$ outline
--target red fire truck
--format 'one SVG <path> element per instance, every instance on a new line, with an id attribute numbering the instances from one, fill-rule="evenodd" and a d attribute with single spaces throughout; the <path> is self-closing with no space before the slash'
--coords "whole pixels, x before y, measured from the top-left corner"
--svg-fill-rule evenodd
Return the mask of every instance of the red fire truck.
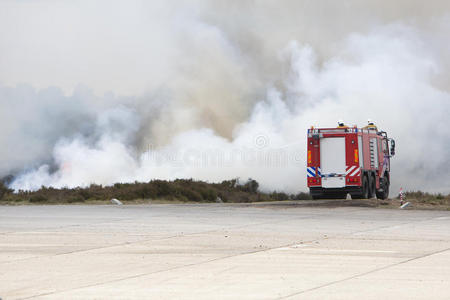
<path id="1" fill-rule="evenodd" d="M 370 123 L 365 128 L 349 127 L 342 124 L 337 128 L 314 128 L 308 129 L 307 146 L 307 184 L 313 199 L 328 198 L 338 199 L 343 198 L 350 194 L 353 199 L 369 198 L 376 197 L 380 199 L 387 199 L 389 194 L 390 176 L 390 159 L 395 153 L 395 141 L 387 136 L 386 132 L 378 130 L 374 123 Z"/>

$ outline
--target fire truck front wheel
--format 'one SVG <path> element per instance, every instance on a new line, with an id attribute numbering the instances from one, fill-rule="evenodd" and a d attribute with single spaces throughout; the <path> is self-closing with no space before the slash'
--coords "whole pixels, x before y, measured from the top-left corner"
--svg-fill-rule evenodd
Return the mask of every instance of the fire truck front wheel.
<path id="1" fill-rule="evenodd" d="M 380 199 L 384 200 L 388 199 L 389 193 L 389 180 L 387 175 L 384 176 L 384 177 L 380 179 L 380 188 L 382 189 L 381 191 L 377 191 L 376 194 L 377 198 Z"/>

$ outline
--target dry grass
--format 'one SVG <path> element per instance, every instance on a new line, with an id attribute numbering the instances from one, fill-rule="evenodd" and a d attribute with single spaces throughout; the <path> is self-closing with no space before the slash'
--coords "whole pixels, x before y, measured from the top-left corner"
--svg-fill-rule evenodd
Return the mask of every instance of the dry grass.
<path id="1" fill-rule="evenodd" d="M 445 195 L 440 193 L 434 194 L 436 193 L 430 193 L 419 191 L 409 191 L 404 194 L 404 202 L 410 202 L 414 208 L 425 209 L 437 209 L 450 210 L 450 194 Z M 395 200 L 400 205 L 400 200 L 398 196 Z"/>

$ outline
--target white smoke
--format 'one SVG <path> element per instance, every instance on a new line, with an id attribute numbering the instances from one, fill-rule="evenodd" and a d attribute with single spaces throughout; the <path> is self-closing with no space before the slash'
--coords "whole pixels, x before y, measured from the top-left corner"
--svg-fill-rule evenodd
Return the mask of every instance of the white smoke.
<path id="1" fill-rule="evenodd" d="M 281 190 L 292 192 L 306 189 L 305 154 L 307 128 L 311 126 L 334 126 L 338 119 L 361 126 L 370 118 L 398 142 L 397 156 L 392 159 L 392 187 L 450 192 L 450 135 L 445 127 L 450 109 L 450 96 L 448 90 L 448 54 L 440 48 L 449 46 L 445 34 L 448 30 L 448 15 L 434 17 L 429 23 L 426 15 L 416 22 L 380 22 L 369 26 L 360 20 L 345 23 L 327 43 L 322 37 L 315 44 L 304 28 L 292 29 L 296 22 L 291 11 L 281 8 L 287 20 L 271 19 L 270 3 L 259 6 L 261 11 L 248 15 L 248 20 L 238 15 L 233 23 L 207 5 L 194 5 L 198 10 L 178 13 L 172 34 L 184 50 L 177 55 L 171 77 L 159 87 L 139 96 L 123 98 L 108 94 L 101 97 L 82 89 L 67 97 L 57 90 L 34 91 L 32 87 L 0 88 L 2 106 L 6 107 L 11 98 L 29 100 L 11 113 L 2 112 L 7 128 L 1 145 L 21 145 L 26 150 L 9 153 L 3 150 L 1 172 L 5 174 L 23 169 L 11 184 L 14 189 L 36 189 L 42 186 L 69 187 L 160 179 L 191 178 L 216 181 L 238 177 L 256 179 L 264 190 Z M 24 106 L 32 110 L 27 116 L 36 117 L 27 134 L 20 116 Z M 321 20 L 297 21 L 312 26 L 318 21 L 317 34 L 325 32 Z M 360 32 L 351 32 L 353 23 L 366 25 Z M 248 4 L 233 3 L 238 9 L 249 12 Z M 256 33 L 244 24 L 255 21 Z M 263 40 L 258 29 L 267 29 Z M 264 20 L 256 23 L 258 12 Z M 292 38 L 285 32 L 294 32 Z"/>

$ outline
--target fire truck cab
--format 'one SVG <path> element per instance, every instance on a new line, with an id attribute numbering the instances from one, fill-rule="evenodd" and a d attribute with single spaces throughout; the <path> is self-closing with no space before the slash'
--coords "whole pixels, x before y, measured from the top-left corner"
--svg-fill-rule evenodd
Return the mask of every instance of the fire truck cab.
<path id="1" fill-rule="evenodd" d="M 390 178 L 390 159 L 395 153 L 395 141 L 387 136 L 386 132 L 380 131 L 373 125 L 362 128 L 341 126 L 337 128 L 314 128 L 308 129 L 307 136 L 307 184 L 313 199 L 330 198 L 335 199 L 346 198 L 347 194 L 351 195 L 352 199 L 371 198 L 375 196 L 380 199 L 387 199 L 389 194 Z"/>

